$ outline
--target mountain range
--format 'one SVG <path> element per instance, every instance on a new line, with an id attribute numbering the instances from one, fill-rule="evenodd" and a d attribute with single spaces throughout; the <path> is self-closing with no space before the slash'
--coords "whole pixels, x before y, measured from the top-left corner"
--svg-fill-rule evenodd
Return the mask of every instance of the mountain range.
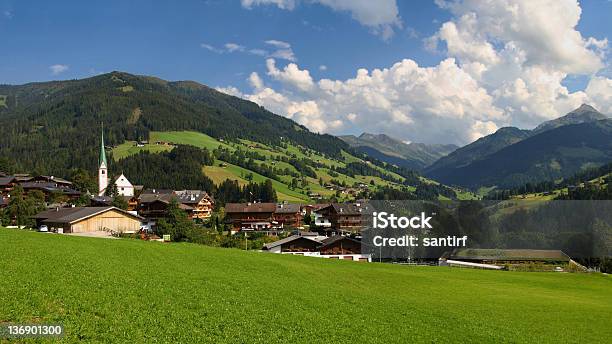
<path id="1" fill-rule="evenodd" d="M 242 187 L 253 187 L 251 183 L 271 183 L 281 201 L 310 202 L 316 199 L 343 201 L 371 195 L 384 199 L 392 191 L 394 196 L 409 199 L 465 198 L 474 196 L 459 189 L 451 189 L 422 177 L 412 170 L 387 164 L 374 158 L 362 155 L 336 136 L 314 133 L 289 118 L 277 115 L 252 102 L 226 94 L 192 81 L 167 81 L 154 77 L 134 75 L 123 72 L 113 72 L 85 79 L 34 83 L 22 85 L 0 85 L 0 170 L 9 173 L 33 173 L 73 179 L 89 174 L 88 185 L 97 169 L 100 140 L 103 131 L 110 164 L 108 173 L 117 176 L 124 171 L 131 182 L 151 188 L 174 188 L 201 189 L 216 195 Z"/>
<path id="2" fill-rule="evenodd" d="M 542 123 L 533 130 L 524 130 L 513 127 L 502 128 L 497 131 L 455 151 L 433 163 L 424 170 L 425 175 L 444 183 L 473 188 L 484 186 L 513 187 L 529 182 L 536 182 L 567 177 L 585 168 L 596 166 L 612 161 L 612 120 L 589 105 L 584 104 L 577 109 L 560 118 Z"/>
<path id="3" fill-rule="evenodd" d="M 342 150 L 349 148 L 343 141 L 333 136 L 312 133 L 306 128 L 287 118 L 273 114 L 255 103 L 222 93 L 204 85 L 190 81 L 171 82 L 152 77 L 134 75 L 122 72 L 113 72 L 85 79 L 36 83 L 21 85 L 0 85 L 0 97 L 4 100 L 0 108 L 0 154 L 14 160 L 18 169 L 65 175 L 73 166 L 95 170 L 97 161 L 96 149 L 98 145 L 103 124 L 107 144 L 111 146 L 122 144 L 127 140 L 133 141 L 147 139 L 150 131 L 193 130 L 218 138 L 231 139 L 247 139 L 263 143 L 278 144 L 284 139 L 331 156 L 339 157 Z"/>
<path id="4" fill-rule="evenodd" d="M 383 134 L 362 133 L 359 137 L 350 135 L 338 137 L 313 133 L 303 126 L 285 117 L 279 116 L 252 102 L 219 92 L 214 89 L 192 81 L 169 81 L 121 72 L 114 72 L 85 79 L 0 86 L 0 161 L 14 170 L 68 177 L 74 168 L 96 171 L 100 132 L 104 131 L 106 143 L 118 157 L 121 151 L 125 160 L 140 152 L 157 153 L 162 147 L 134 148 L 133 142 L 152 139 L 152 133 L 165 140 L 170 137 L 179 144 L 190 144 L 190 137 L 197 137 L 201 148 L 227 148 L 214 157 L 215 163 L 242 164 L 231 170 L 208 167 L 209 176 L 242 179 L 254 172 L 262 177 L 272 176 L 276 184 L 295 199 L 313 193 L 330 195 L 336 192 L 322 186 L 327 184 L 344 185 L 373 184 L 371 192 L 380 187 L 417 188 L 424 180 L 409 170 L 421 171 L 425 176 L 444 184 L 476 189 L 483 186 L 511 187 L 525 183 L 563 178 L 585 169 L 612 161 L 612 121 L 589 105 L 584 105 L 562 117 L 543 123 L 532 130 L 507 127 L 463 147 L 403 142 Z"/>
<path id="5" fill-rule="evenodd" d="M 378 159 L 395 165 L 417 170 L 421 170 L 441 158 L 456 150 L 458 146 L 451 144 L 437 144 L 407 143 L 384 134 L 377 134 L 363 133 L 359 136 L 350 135 L 338 136 L 343 140 L 358 151 Z"/>

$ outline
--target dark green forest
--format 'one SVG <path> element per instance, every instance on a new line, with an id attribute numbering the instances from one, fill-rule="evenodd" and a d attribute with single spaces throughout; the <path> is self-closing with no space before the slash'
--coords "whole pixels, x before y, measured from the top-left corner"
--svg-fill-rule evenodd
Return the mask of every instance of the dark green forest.
<path id="1" fill-rule="evenodd" d="M 86 79 L 27 84 L 18 86 L 0 85 L 0 95 L 6 96 L 6 107 L 0 107 L 0 156 L 9 162 L 10 172 L 27 171 L 38 174 L 50 174 L 68 177 L 72 168 L 96 169 L 99 141 L 103 123 L 106 142 L 110 147 L 128 140 L 147 140 L 150 131 L 193 130 L 202 132 L 216 138 L 231 139 L 242 138 L 264 143 L 279 144 L 285 139 L 302 146 L 336 157 L 348 146 L 343 141 L 332 136 L 315 134 L 289 119 L 274 114 L 251 102 L 225 94 L 195 82 L 168 82 L 157 78 L 115 72 Z"/>

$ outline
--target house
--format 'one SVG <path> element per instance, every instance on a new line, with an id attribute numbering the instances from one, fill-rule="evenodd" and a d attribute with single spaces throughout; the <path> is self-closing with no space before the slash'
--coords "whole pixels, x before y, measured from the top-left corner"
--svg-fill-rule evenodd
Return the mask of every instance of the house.
<path id="1" fill-rule="evenodd" d="M 94 207 L 109 206 L 113 203 L 113 198 L 109 196 L 101 196 L 95 195 L 91 198 L 90 202 L 90 206 Z"/>
<path id="2" fill-rule="evenodd" d="M 32 177 L 27 181 L 30 182 L 37 182 L 48 183 L 52 183 L 59 187 L 71 188 L 73 184 L 69 181 L 62 178 L 57 177 L 53 176 L 46 176 L 43 175 L 39 176 Z"/>
<path id="3" fill-rule="evenodd" d="M 560 250 L 517 249 L 484 249 L 463 248 L 456 249 L 449 253 L 445 253 L 439 260 L 439 265 L 452 266 L 468 267 L 490 269 L 501 269 L 502 267 L 512 269 L 518 268 L 521 266 L 539 266 L 539 269 L 546 270 L 551 270 L 558 266 L 566 266 L 570 264 L 575 264 L 570 257 Z"/>
<path id="4" fill-rule="evenodd" d="M 29 174 L 25 173 L 21 173 L 23 174 L 14 174 L 13 176 L 15 179 L 17 183 L 18 183 L 30 181 L 34 178 Z"/>
<path id="5" fill-rule="evenodd" d="M 344 231 L 357 232 L 362 229 L 364 220 L 362 214 L 362 207 L 357 204 L 344 204 L 334 203 L 315 211 L 315 225 L 321 227 L 339 231 L 342 232 Z"/>
<path id="6" fill-rule="evenodd" d="M 144 190 L 138 198 L 138 206 L 137 211 L 139 215 L 148 219 L 155 221 L 159 219 L 167 216 L 167 209 L 172 200 L 177 198 L 173 190 L 161 189 Z M 191 217 L 193 208 L 179 202 L 179 208 L 187 212 L 188 216 Z"/>
<path id="7" fill-rule="evenodd" d="M 41 180 L 37 181 L 31 181 L 19 183 L 26 193 L 34 190 L 38 190 L 44 193 L 47 200 L 51 197 L 63 196 L 69 199 L 76 199 L 81 196 L 81 192 L 73 189 L 67 186 L 63 183 L 59 184 L 54 181 L 47 181 Z"/>
<path id="8" fill-rule="evenodd" d="M 301 255 L 318 255 L 318 249 L 321 245 L 321 242 L 313 238 L 308 236 L 293 235 L 286 238 L 264 245 L 263 250 L 273 253 L 277 253 Z"/>
<path id="9" fill-rule="evenodd" d="M 117 194 L 121 196 L 128 197 L 132 198 L 135 194 L 135 189 L 131 182 L 127 179 L 123 173 L 115 180 L 115 185 L 117 189 Z"/>
<path id="10" fill-rule="evenodd" d="M 300 228 L 303 216 L 301 210 L 301 205 L 299 204 L 280 203 L 276 205 L 276 209 L 272 216 L 274 221 L 277 223 L 276 228 Z"/>
<path id="11" fill-rule="evenodd" d="M 233 231 L 266 231 L 273 235 L 288 228 L 300 228 L 302 224 L 302 208 L 300 204 L 278 203 L 229 203 L 225 205 L 226 222 L 231 224 Z"/>
<path id="12" fill-rule="evenodd" d="M 360 239 L 337 235 L 332 237 L 323 237 L 319 236 L 315 233 L 312 235 L 293 235 L 283 239 L 264 245 L 263 250 L 274 253 L 300 255 L 332 259 L 343 259 L 355 261 L 359 261 L 372 262 L 371 254 L 362 253 Z"/>
<path id="13" fill-rule="evenodd" d="M 337 235 L 323 240 L 322 243 L 323 245 L 318 249 L 321 255 L 329 258 L 344 259 L 359 261 L 371 261 L 371 255 L 367 254 L 362 254 L 362 244 L 360 240 L 346 236 Z"/>
<path id="14" fill-rule="evenodd" d="M 214 206 L 214 201 L 211 196 L 209 196 L 207 192 L 200 190 L 182 190 L 180 191 L 175 191 L 175 194 L 179 203 L 188 206 L 192 209 L 192 215 L 191 215 L 193 219 L 207 219 L 211 216 Z"/>
<path id="15" fill-rule="evenodd" d="M 226 220 L 232 227 L 232 231 L 239 231 L 243 230 L 247 231 L 260 230 L 269 230 L 273 228 L 274 223 L 273 215 L 276 210 L 277 205 L 274 203 L 227 203 L 225 207 Z"/>
<path id="16" fill-rule="evenodd" d="M 45 225 L 51 230 L 57 231 L 63 233 L 78 233 L 104 231 L 107 232 L 119 232 L 126 233 L 139 231 L 141 226 L 142 217 L 114 207 L 74 207 L 70 208 L 58 208 L 44 211 L 34 216 L 38 227 Z"/>
<path id="17" fill-rule="evenodd" d="M 0 177 L 0 195 L 8 195 L 13 189 L 16 184 L 16 178 L 13 176 L 3 176 L 5 177 Z"/>

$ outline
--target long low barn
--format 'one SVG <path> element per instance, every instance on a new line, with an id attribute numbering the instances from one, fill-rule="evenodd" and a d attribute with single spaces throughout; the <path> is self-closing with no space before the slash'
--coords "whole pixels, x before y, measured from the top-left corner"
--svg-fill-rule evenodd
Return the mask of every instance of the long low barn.
<path id="1" fill-rule="evenodd" d="M 70 208 L 61 208 L 44 211 L 38 214 L 34 217 L 38 227 L 45 225 L 51 230 L 53 229 L 57 230 L 61 229 L 65 233 L 77 233 L 101 231 L 128 232 L 136 232 L 140 229 L 143 218 L 139 216 L 115 207 L 74 207 Z"/>

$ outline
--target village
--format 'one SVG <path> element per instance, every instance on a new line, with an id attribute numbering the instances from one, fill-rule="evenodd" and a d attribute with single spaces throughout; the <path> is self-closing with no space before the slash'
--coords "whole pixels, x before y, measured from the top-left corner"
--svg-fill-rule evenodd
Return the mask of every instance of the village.
<path id="1" fill-rule="evenodd" d="M 0 210 L 8 207 L 16 189 L 22 190 L 22 198 L 33 196 L 43 199 L 44 209 L 31 216 L 34 229 L 43 232 L 99 237 L 110 237 L 124 235 L 136 235 L 145 240 L 168 241 L 173 239 L 168 235 L 158 236 L 158 224 L 168 218 L 172 206 L 178 207 L 188 220 L 199 226 L 211 225 L 213 214 L 218 213 L 214 198 L 203 190 L 178 190 L 147 188 L 141 185 L 133 185 L 123 173 L 113 179 L 109 174 L 109 167 L 102 134 L 97 175 L 98 192 L 85 194 L 75 188 L 73 182 L 60 177 L 22 173 L 10 175 L 0 171 Z M 264 251 L 360 261 L 372 261 L 370 254 L 362 254 L 359 232 L 362 227 L 362 208 L 360 203 L 328 203 L 322 204 L 270 203 L 254 201 L 245 203 L 228 203 L 224 205 L 222 223 L 227 235 L 247 238 L 251 236 L 266 236 L 265 244 L 260 248 Z M 19 226 L 16 219 L 9 219 L 9 227 Z M 87 199 L 87 204 L 75 205 L 75 201 Z M 124 207 L 116 206 L 117 198 Z"/>
<path id="2" fill-rule="evenodd" d="M 234 244 L 221 246 L 260 250 L 265 252 L 364 262 L 376 261 L 371 250 L 365 250 L 361 240 L 366 218 L 364 212 L 367 202 L 363 200 L 344 203 L 323 203 L 305 204 L 282 202 L 258 202 L 216 204 L 215 199 L 204 190 L 178 190 L 151 188 L 132 184 L 126 175 L 122 173 L 115 178 L 109 177 L 109 168 L 102 134 L 99 154 L 97 177 L 97 192 L 93 194 L 80 192 L 71 181 L 58 177 L 45 175 L 15 174 L 9 175 L 0 171 L 0 210 L 9 206 L 16 189 L 22 192 L 20 198 L 37 198 L 42 200 L 43 208 L 30 216 L 30 227 L 41 232 L 108 238 L 126 236 L 147 240 L 166 242 L 179 240 L 177 233 L 172 235 L 162 231 L 161 227 L 168 222 L 169 218 L 178 214 L 196 228 L 219 231 Z M 454 250 L 429 263 L 438 265 L 487 269 L 500 269 L 506 266 L 535 266 L 547 270 L 562 269 L 558 266 L 576 266 L 569 256 L 558 250 L 496 250 L 494 255 L 477 253 L 473 250 Z M 8 218 L 8 227 L 20 227 L 19 219 Z M 427 220 L 422 213 L 420 218 L 414 218 L 428 225 Z"/>

